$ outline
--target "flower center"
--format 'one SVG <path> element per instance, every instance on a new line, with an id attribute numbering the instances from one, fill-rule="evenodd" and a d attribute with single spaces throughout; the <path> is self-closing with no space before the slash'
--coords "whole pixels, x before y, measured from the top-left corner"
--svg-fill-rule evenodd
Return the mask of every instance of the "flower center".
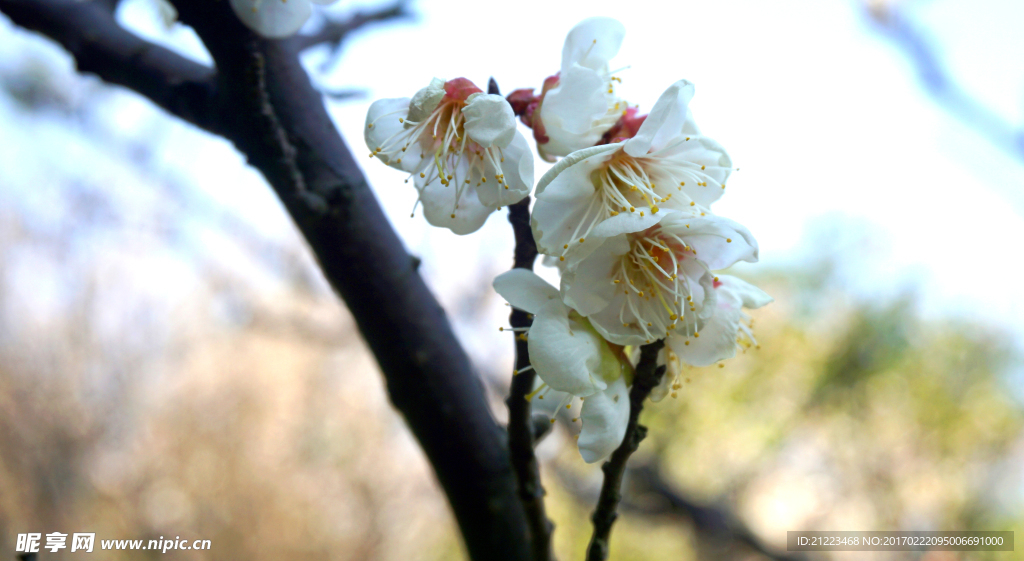
<path id="1" fill-rule="evenodd" d="M 465 131 L 465 117 L 463 113 L 470 95 L 482 92 L 473 83 L 464 78 L 457 78 L 444 83 L 445 95 L 427 118 L 418 123 L 407 119 L 407 111 L 399 119 L 404 128 L 383 142 L 371 155 L 380 157 L 382 161 L 402 164 L 402 157 L 415 142 L 419 144 L 421 161 L 409 177 L 419 174 L 418 185 L 424 186 L 436 180 L 446 187 L 454 186 L 456 192 L 451 218 L 455 217 L 461 198 L 468 186 L 478 187 L 487 181 L 487 169 L 496 170 L 494 179 L 499 186 L 509 189 L 501 172 L 501 164 L 504 160 L 501 150 L 496 147 L 483 148 L 477 143 L 469 139 Z"/>
<path id="2" fill-rule="evenodd" d="M 696 264 L 695 251 L 678 236 L 657 225 L 643 232 L 630 235 L 630 251 L 622 255 L 612 271 L 612 282 L 624 291 L 624 298 L 618 315 L 624 327 L 632 327 L 643 332 L 648 341 L 664 337 L 668 331 L 680 327 L 680 321 L 687 335 L 695 335 L 697 331 L 696 309 L 693 299 L 692 281 L 683 271 L 682 262 L 692 258 Z"/>
<path id="3" fill-rule="evenodd" d="M 649 207 L 652 214 L 657 214 L 661 209 L 659 205 L 675 203 L 676 208 L 686 208 L 697 204 L 682 190 L 688 183 L 700 187 L 705 187 L 709 184 L 723 186 L 708 174 L 706 166 L 684 160 L 665 157 L 660 154 L 674 146 L 639 157 L 632 157 L 621 149 L 614 154 L 599 168 L 592 172 L 591 181 L 595 189 L 595 194 L 568 243 L 563 246 L 562 261 L 573 245 L 582 243 L 597 224 L 622 212 L 638 212 L 642 217 L 646 213 L 637 207 Z M 683 197 L 672 202 L 673 196 L 681 193 Z M 670 191 L 674 186 L 677 192 Z"/>

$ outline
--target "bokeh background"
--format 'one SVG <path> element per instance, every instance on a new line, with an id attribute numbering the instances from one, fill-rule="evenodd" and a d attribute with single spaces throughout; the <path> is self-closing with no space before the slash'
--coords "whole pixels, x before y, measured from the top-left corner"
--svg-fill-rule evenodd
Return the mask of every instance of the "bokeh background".
<path id="1" fill-rule="evenodd" d="M 503 91 L 536 86 L 557 69 L 565 32 L 591 14 L 618 17 L 628 28 L 619 62 L 625 98 L 647 110 L 666 86 L 682 77 L 697 84 L 694 112 L 704 132 L 724 144 L 740 167 L 716 211 L 748 226 L 760 241 L 762 262 L 733 271 L 768 289 L 777 302 L 753 314 L 760 348 L 717 367 L 689 370 L 679 394 L 644 411 L 651 430 L 627 477 L 627 497 L 611 540 L 613 560 L 757 559 L 784 556 L 786 530 L 1018 530 L 1024 530 L 1024 312 L 1019 244 L 1024 230 L 1024 4 L 1015 0 L 624 2 L 478 4 L 442 0 L 409 4 L 413 17 L 360 30 L 337 49 L 311 49 L 305 59 L 347 141 L 361 155 L 363 117 L 373 98 L 409 96 L 433 77 L 496 78 Z M 98 539 L 210 538 L 212 551 L 166 553 L 177 559 L 448 560 L 464 556 L 452 518 L 421 451 L 387 400 L 382 379 L 347 312 L 329 288 L 270 188 L 228 143 L 171 119 L 132 93 L 77 74 L 66 52 L 0 17 L 0 558 L 12 558 L 18 532 L 96 532 Z M 458 237 L 409 216 L 416 197 L 399 172 L 360 158 L 382 204 L 444 306 L 488 386 L 499 420 L 513 356 L 503 306 L 489 282 L 511 262 L 511 231 L 498 213 L 474 236 Z M 570 425 L 560 423 L 539 447 L 559 558 L 582 559 L 601 472 L 578 458 Z M 124 0 L 117 17 L 138 33 L 203 61 L 210 59 L 190 29 L 169 24 L 152 0 Z M 1012 559 L 1015 553 L 870 553 L 872 559 Z M 374 5 L 342 2 L 325 13 L 335 19 Z M 103 552 L 103 559 L 141 559 L 146 552 Z M 790 558 L 861 559 L 869 554 L 847 553 Z"/>

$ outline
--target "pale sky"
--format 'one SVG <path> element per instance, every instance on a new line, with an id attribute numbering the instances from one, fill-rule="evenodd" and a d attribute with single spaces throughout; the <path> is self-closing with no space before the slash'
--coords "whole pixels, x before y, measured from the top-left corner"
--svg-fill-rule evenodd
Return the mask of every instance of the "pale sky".
<path id="1" fill-rule="evenodd" d="M 367 99 L 330 104 L 333 116 L 410 251 L 425 258 L 421 270 L 444 304 L 452 307 L 510 264 L 511 240 L 504 213 L 494 214 L 480 232 L 463 238 L 427 225 L 421 214 L 409 218 L 416 196 L 402 174 L 366 157 L 361 130 L 368 105 L 378 97 L 409 97 L 433 78 L 468 77 L 483 87 L 492 74 L 506 93 L 518 87 L 539 87 L 544 77 L 557 71 L 564 34 L 581 19 L 599 14 L 618 18 L 627 28 L 623 48 L 612 65 L 625 67 L 620 94 L 646 112 L 667 85 L 683 77 L 697 85 L 692 109 L 703 132 L 724 145 L 740 168 L 714 212 L 744 223 L 760 241 L 762 263 L 774 269 L 806 259 L 810 247 L 829 247 L 843 263 L 844 280 L 852 291 L 865 298 L 885 298 L 911 286 L 921 293 L 923 310 L 930 315 L 979 318 L 1023 333 L 1024 299 L 1013 291 L 1020 268 L 1015 242 L 1024 238 L 1024 166 L 935 104 L 921 88 L 905 57 L 875 33 L 852 0 L 732 1 L 658 3 L 516 1 L 512 4 L 470 5 L 460 0 L 439 0 L 413 5 L 421 12 L 418 21 L 375 28 L 350 39 L 335 69 L 317 79 L 331 88 L 367 88 Z M 916 4 L 911 14 L 939 43 L 943 57 L 964 88 L 1013 123 L 1024 121 L 1024 43 L 1016 39 L 1024 21 L 1024 3 L 1007 0 L 937 0 Z M 161 163 L 272 236 L 291 236 L 291 227 L 271 191 L 228 143 L 179 124 L 162 127 L 154 143 Z M 144 0 L 129 0 L 119 16 L 140 32 L 201 59 L 206 57 L 189 29 L 163 29 Z M 108 112 L 112 126 L 129 136 L 151 137 L 154 110 L 126 93 Z M 476 349 L 499 345 L 499 335 L 463 329 L 461 336 Z M 7 156 L 12 163 L 39 147 L 18 137 L 0 135 L 0 144 L 23 146 Z M 500 326 L 504 309 L 494 297 L 488 315 Z M 33 142 L 56 143 L 44 125 Z M 322 52 L 308 56 L 314 70 L 323 59 Z M 9 56 L 14 46 L 0 41 L 0 55 Z M 867 245 L 852 244 L 865 233 L 875 242 Z M 546 166 L 538 160 L 538 179 Z"/>

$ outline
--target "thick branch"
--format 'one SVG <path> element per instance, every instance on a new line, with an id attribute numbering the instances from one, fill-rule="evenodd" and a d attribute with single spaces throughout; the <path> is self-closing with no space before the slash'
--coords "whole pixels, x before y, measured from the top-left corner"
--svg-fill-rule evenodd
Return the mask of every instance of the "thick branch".
<path id="1" fill-rule="evenodd" d="M 120 27 L 114 19 L 108 4 L 96 1 L 38 0 L 0 0 L 0 10 L 19 26 L 41 33 L 58 42 L 73 55 L 79 71 L 95 74 L 105 81 L 129 88 L 147 97 L 173 115 L 217 133 L 213 125 L 214 70 L 142 39 Z"/>
<path id="2" fill-rule="evenodd" d="M 646 436 L 647 428 L 639 424 L 638 420 L 645 400 L 664 375 L 665 366 L 657 367 L 657 357 L 664 344 L 663 339 L 641 347 L 641 357 L 636 369 L 636 373 L 630 393 L 630 412 L 627 428 L 623 442 L 612 454 L 609 460 L 603 464 L 604 479 L 597 505 L 592 516 L 594 531 L 588 548 L 587 561 L 603 561 L 607 559 L 609 551 L 609 537 L 612 526 L 617 516 L 616 510 L 621 498 L 621 486 L 628 459 L 638 448 L 639 444 Z"/>
<path id="3" fill-rule="evenodd" d="M 142 93 L 173 113 L 230 139 L 271 184 L 318 259 L 325 276 L 346 303 L 385 375 L 391 400 L 404 417 L 426 453 L 448 497 L 472 559 L 522 561 L 530 558 L 527 521 L 518 498 L 505 433 L 492 418 L 481 384 L 440 307 L 423 282 L 326 111 L 323 102 L 299 62 L 297 49 L 287 42 L 262 40 L 241 25 L 226 1 L 174 0 L 182 21 L 194 27 L 220 69 L 212 86 L 210 70 L 139 40 L 118 27 L 109 12 L 72 0 L 0 0 L 0 8 L 17 22 L 55 38 L 77 57 L 81 68 Z M 196 83 L 202 84 L 203 96 L 189 95 Z"/>

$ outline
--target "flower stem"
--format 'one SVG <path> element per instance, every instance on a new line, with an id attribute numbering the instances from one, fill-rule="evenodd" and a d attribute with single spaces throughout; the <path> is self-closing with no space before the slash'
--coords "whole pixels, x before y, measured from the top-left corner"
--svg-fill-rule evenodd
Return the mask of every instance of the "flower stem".
<path id="1" fill-rule="evenodd" d="M 540 479 L 539 466 L 534 451 L 535 440 L 530 401 L 525 398 L 532 391 L 536 374 L 535 370 L 529 367 L 528 341 L 515 337 L 516 356 L 515 371 L 506 403 L 509 410 L 508 434 L 512 466 L 517 478 L 519 498 L 524 508 L 531 534 L 531 548 L 534 561 L 550 561 L 554 559 L 551 547 L 551 535 L 555 525 L 547 518 L 544 503 L 544 491 Z M 508 207 L 508 219 L 512 227 L 516 243 L 514 253 L 513 268 L 532 270 L 538 253 L 530 224 L 530 196 Z M 526 328 L 532 324 L 532 318 L 526 312 L 513 308 L 510 317 L 510 325 L 514 328 Z M 493 78 L 489 82 L 488 93 L 501 95 L 497 85 Z"/>
<path id="2" fill-rule="evenodd" d="M 632 453 L 636 451 L 641 441 L 646 437 L 647 428 L 637 423 L 644 401 L 659 383 L 665 371 L 665 366 L 657 366 L 657 357 L 664 344 L 664 340 L 659 340 L 641 347 L 641 357 L 636 369 L 636 374 L 630 393 L 630 415 L 623 442 L 603 465 L 604 479 L 599 498 L 592 519 L 594 530 L 587 552 L 587 561 L 603 561 L 608 558 L 609 548 L 609 537 L 612 526 L 617 517 L 616 509 L 621 499 L 621 485 L 627 462 Z"/>

